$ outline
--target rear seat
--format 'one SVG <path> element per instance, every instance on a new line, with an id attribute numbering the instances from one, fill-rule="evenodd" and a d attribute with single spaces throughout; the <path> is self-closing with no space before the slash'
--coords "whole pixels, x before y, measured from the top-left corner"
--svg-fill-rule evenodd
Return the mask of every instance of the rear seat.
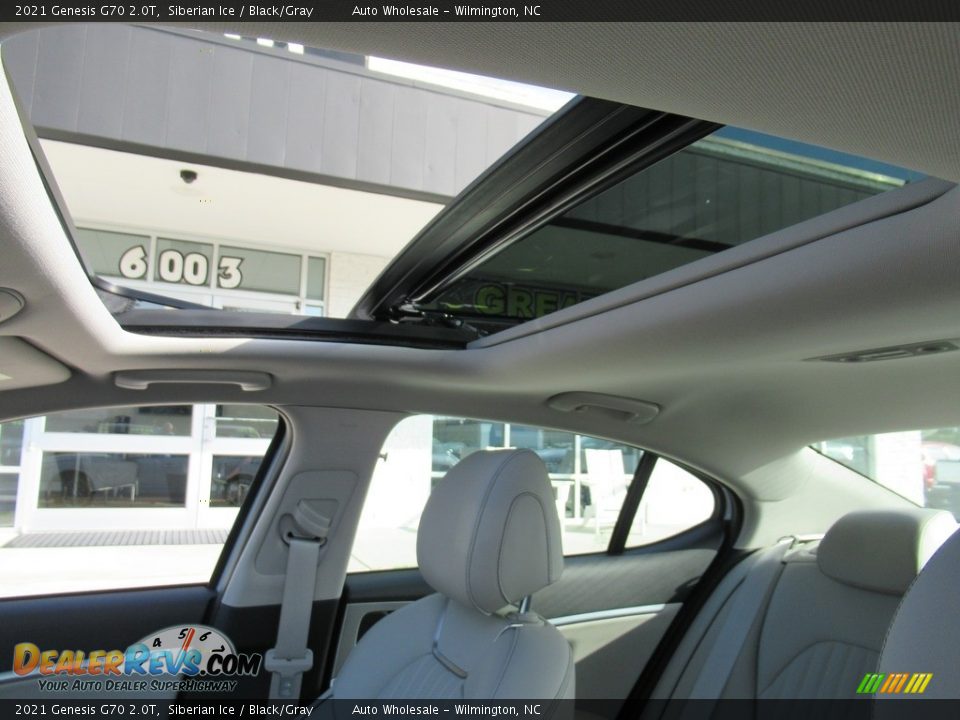
<path id="1" fill-rule="evenodd" d="M 932 554 L 958 526 L 949 512 L 918 509 L 914 510 L 854 512 L 839 519 L 819 542 L 786 542 L 760 552 L 733 569 L 701 611 L 662 676 L 652 697 L 662 699 L 815 699 L 856 697 L 857 686 L 866 673 L 875 671 L 884 636 L 905 591 Z"/>

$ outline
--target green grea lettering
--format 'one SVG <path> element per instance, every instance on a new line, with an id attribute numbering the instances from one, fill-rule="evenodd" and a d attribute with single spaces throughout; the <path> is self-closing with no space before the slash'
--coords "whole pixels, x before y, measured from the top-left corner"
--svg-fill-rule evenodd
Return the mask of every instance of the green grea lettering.
<path id="1" fill-rule="evenodd" d="M 478 289 L 475 295 L 475 307 L 481 312 L 492 315 L 503 315 L 506 307 L 505 303 L 504 290 L 502 287 L 494 285 L 487 285 Z"/>
<path id="2" fill-rule="evenodd" d="M 488 284 L 477 289 L 474 295 L 474 308 L 482 314 L 530 319 L 543 316 L 564 308 L 572 306 L 589 297 L 575 291 L 558 290 L 539 288 L 529 288 L 514 286 L 505 287 L 497 284 Z"/>

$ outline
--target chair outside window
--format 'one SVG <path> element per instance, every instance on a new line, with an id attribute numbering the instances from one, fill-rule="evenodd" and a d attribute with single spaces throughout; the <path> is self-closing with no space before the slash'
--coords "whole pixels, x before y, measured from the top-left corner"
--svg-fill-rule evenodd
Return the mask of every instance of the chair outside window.
<path id="1" fill-rule="evenodd" d="M 623 453 L 621 449 L 584 449 L 586 464 L 586 483 L 590 490 L 590 504 L 586 507 L 585 521 L 593 523 L 595 532 L 598 536 L 602 530 L 614 527 L 625 498 L 629 482 L 624 472 Z"/>

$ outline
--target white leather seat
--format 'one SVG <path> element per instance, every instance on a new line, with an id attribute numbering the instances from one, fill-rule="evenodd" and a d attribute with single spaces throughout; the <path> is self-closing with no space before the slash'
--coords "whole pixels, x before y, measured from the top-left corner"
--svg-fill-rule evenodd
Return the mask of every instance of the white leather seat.
<path id="1" fill-rule="evenodd" d="M 478 451 L 458 463 L 434 489 L 421 516 L 417 545 L 418 562 L 425 580 L 438 592 L 402 608 L 375 624 L 352 651 L 331 689 L 335 699 L 569 699 L 574 696 L 574 666 L 571 646 L 554 627 L 531 612 L 519 613 L 516 608 L 524 599 L 559 579 L 563 566 L 560 527 L 545 466 L 536 454 L 528 450 Z"/>
<path id="2" fill-rule="evenodd" d="M 954 533 L 932 557 L 904 596 L 885 639 L 877 672 L 888 676 L 894 673 L 928 673 L 932 674 L 921 695 L 880 693 L 875 696 L 881 700 L 909 697 L 922 697 L 926 699 L 960 699 L 960 625 L 955 612 L 957 595 L 960 590 L 960 533 Z M 874 718 L 903 717 L 903 704 L 899 702 L 881 702 L 874 708 Z"/>
<path id="3" fill-rule="evenodd" d="M 848 514 L 835 523 L 820 542 L 799 545 L 784 553 L 784 545 L 763 551 L 759 557 L 781 554 L 779 573 L 774 582 L 760 588 L 768 595 L 761 604 L 747 602 L 743 594 L 757 589 L 748 581 L 753 568 L 735 568 L 705 606 L 660 681 L 655 697 L 668 698 L 704 697 L 697 692 L 701 676 L 728 672 L 717 697 L 727 699 L 814 699 L 853 698 L 864 675 L 876 671 L 883 639 L 903 595 L 926 561 L 958 526 L 950 513 L 917 508 L 894 511 L 867 511 Z M 752 605 L 748 629 L 730 667 L 718 669 L 710 661 L 726 653 L 712 651 L 730 618 Z"/>

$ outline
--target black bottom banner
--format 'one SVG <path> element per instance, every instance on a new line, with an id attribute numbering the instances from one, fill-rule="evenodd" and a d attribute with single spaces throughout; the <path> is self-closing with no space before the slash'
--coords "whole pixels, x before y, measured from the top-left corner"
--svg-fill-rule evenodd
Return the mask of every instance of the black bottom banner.
<path id="1" fill-rule="evenodd" d="M 595 720 L 640 718 L 647 720 L 819 720 L 942 720 L 960 717 L 960 701 L 903 698 L 878 701 L 866 697 L 856 700 L 816 700 L 628 701 L 602 700 L 564 701 L 488 701 L 410 700 L 402 701 L 326 700 L 311 705 L 277 701 L 233 701 L 219 700 L 182 702 L 156 699 L 80 699 L 0 700 L 0 718 L 82 717 L 87 718 L 176 718 L 199 717 L 228 718 L 319 718 L 325 720 L 349 718 L 522 718 L 526 720 L 553 718 Z"/>

